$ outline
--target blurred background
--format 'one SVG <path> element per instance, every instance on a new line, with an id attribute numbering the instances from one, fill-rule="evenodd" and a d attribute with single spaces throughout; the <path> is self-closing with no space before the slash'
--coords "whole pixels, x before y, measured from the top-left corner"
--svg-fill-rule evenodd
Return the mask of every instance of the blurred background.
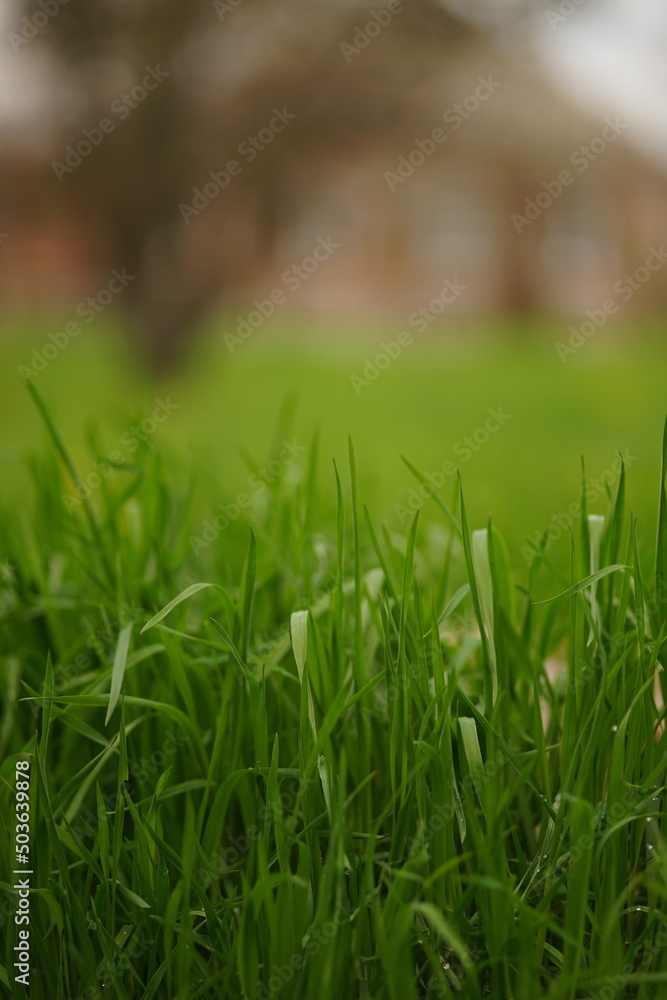
<path id="1" fill-rule="evenodd" d="M 193 455 L 200 479 L 211 481 L 199 518 L 216 492 L 230 498 L 245 487 L 249 468 L 266 460 L 278 432 L 307 444 L 318 430 L 327 491 L 331 489 L 330 457 L 344 458 L 348 432 L 356 443 L 363 496 L 398 529 L 416 484 L 400 455 L 433 474 L 451 460 L 461 471 L 475 519 L 493 514 L 517 550 L 577 498 L 582 454 L 598 508 L 615 484 L 615 456 L 620 449 L 630 465 L 630 498 L 649 523 L 657 496 L 659 444 L 666 405 L 664 316 L 667 303 L 667 10 L 661 0 L 386 0 L 370 6 L 353 0 L 152 0 L 139 5 L 128 0 L 5 0 L 0 10 L 0 245 L 1 453 L 8 500 L 22 498 L 24 455 L 45 439 L 21 379 L 33 378 L 84 468 L 116 450 L 127 459 L 129 427 L 144 426 L 142 445 Z M 170 399 L 168 420 L 152 419 L 157 400 Z M 498 430 L 487 427 L 490 409 L 506 414 Z M 427 521 L 442 518 L 433 502 L 422 504 Z M 87 428 L 103 425 L 94 455 Z M 444 494 L 455 484 L 447 470 Z"/>

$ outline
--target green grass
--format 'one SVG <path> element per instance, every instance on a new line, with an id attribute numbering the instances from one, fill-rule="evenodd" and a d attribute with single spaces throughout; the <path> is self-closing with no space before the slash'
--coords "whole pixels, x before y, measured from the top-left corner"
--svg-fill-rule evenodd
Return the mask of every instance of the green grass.
<path id="1" fill-rule="evenodd" d="M 202 344 L 185 374 L 153 385 L 136 375 L 124 352 L 101 326 L 103 316 L 38 375 L 36 383 L 58 423 L 84 476 L 91 471 L 92 461 L 121 447 L 129 461 L 136 457 L 120 443 L 128 428 L 151 413 L 155 398 L 169 396 L 180 407 L 151 439 L 175 472 L 189 465 L 196 474 L 193 521 L 208 519 L 220 501 L 245 490 L 251 467 L 264 467 L 275 435 L 295 436 L 303 447 L 319 432 L 321 456 L 318 494 L 332 507 L 331 457 L 344 455 L 348 433 L 355 441 L 360 489 L 373 514 L 404 534 L 410 518 L 399 519 L 397 510 L 408 505 L 415 480 L 400 458 L 404 455 L 424 471 L 435 471 L 448 461 L 459 466 L 465 482 L 471 519 L 482 525 L 490 515 L 506 537 L 514 565 L 527 568 L 521 549 L 527 538 L 534 542 L 553 517 L 563 513 L 578 494 L 581 455 L 586 456 L 586 477 L 594 480 L 612 468 L 618 450 L 633 458 L 628 479 L 628 508 L 645 513 L 640 530 L 653 524 L 656 496 L 654 462 L 665 405 L 664 378 L 667 350 L 664 339 L 653 342 L 633 327 L 624 342 L 603 331 L 563 365 L 553 348 L 563 325 L 538 325 L 528 348 L 509 347 L 496 326 L 419 339 L 358 397 L 349 381 L 384 340 L 395 338 L 400 321 L 376 331 L 347 330 L 345 336 L 286 337 L 267 327 L 230 356 L 220 338 L 224 320 Z M 26 471 L 28 453 L 43 446 L 43 430 L 15 369 L 31 357 L 31 346 L 43 344 L 48 330 L 62 327 L 56 321 L 33 329 L 20 339 L 1 328 L 3 364 L 0 368 L 0 458 L 5 499 L 16 502 L 32 490 Z M 501 406 L 512 418 L 465 462 L 455 446 L 482 425 L 489 409 Z M 440 517 L 432 500 L 419 511 L 423 531 L 439 532 Z M 548 552 L 567 567 L 567 531 L 562 531 Z M 589 496 L 591 512 L 603 513 L 606 500 L 604 488 Z M 457 483 L 450 475 L 444 491 L 451 501 Z M 127 473 L 117 472 L 119 485 L 128 485 Z M 96 434 L 92 455 L 89 428 L 92 423 Z"/>
<path id="2" fill-rule="evenodd" d="M 79 998 L 398 1000 L 445 997 L 527 1000 L 662 996 L 667 988 L 667 867 L 661 830 L 665 815 L 664 651 L 667 602 L 667 504 L 658 448 L 643 460 L 661 489 L 656 533 L 654 503 L 629 513 L 625 492 L 637 470 L 621 471 L 591 514 L 585 474 L 577 515 L 564 530 L 566 567 L 552 559 L 546 536 L 527 562 L 478 511 L 467 472 L 430 501 L 434 528 L 386 523 L 364 508 L 366 475 L 350 446 L 330 452 L 310 439 L 304 454 L 287 461 L 280 431 L 269 455 L 282 472 L 252 491 L 248 516 L 229 517 L 239 496 L 223 485 L 215 500 L 228 508 L 207 541 L 196 499 L 203 470 L 151 440 L 123 459 L 79 505 L 66 505 L 79 471 L 47 409 L 36 394 L 33 403 L 52 445 L 28 463 L 36 487 L 3 529 L 0 756 L 2 921 L 6 944 L 0 982 L 8 996 L 44 1000 Z M 14 916 L 14 785 L 18 761 L 30 760 L 30 934 L 32 973 L 29 993 L 13 982 Z M 503 487 L 520 511 L 523 499 L 506 468 Z M 418 484 L 424 455 L 408 453 L 417 468 L 405 480 Z M 92 433 L 88 461 L 107 453 Z"/>

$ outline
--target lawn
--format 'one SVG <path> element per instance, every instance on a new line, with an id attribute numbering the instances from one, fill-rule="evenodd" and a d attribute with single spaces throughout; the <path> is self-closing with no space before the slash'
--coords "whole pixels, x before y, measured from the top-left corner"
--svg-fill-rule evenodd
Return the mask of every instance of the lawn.
<path id="1" fill-rule="evenodd" d="M 365 359 L 377 357 L 381 344 L 397 337 L 390 327 L 364 332 L 364 336 L 275 336 L 264 330 L 229 354 L 220 333 L 231 325 L 223 320 L 200 346 L 184 375 L 155 384 L 140 375 L 121 344 L 103 326 L 91 328 L 86 339 L 73 340 L 35 379 L 70 444 L 84 478 L 95 471 L 93 462 L 118 451 L 128 461 L 138 452 L 139 440 L 131 429 L 148 420 L 148 444 L 169 452 L 178 468 L 188 463 L 196 471 L 195 522 L 216 514 L 218 503 L 247 491 L 249 475 L 264 468 L 278 439 L 289 438 L 307 449 L 316 433 L 320 441 L 320 486 L 324 499 L 334 495 L 332 458 L 343 462 L 350 434 L 357 452 L 360 489 L 365 501 L 392 529 L 405 530 L 411 507 L 420 506 L 423 522 L 443 523 L 434 503 L 410 492 L 418 485 L 401 457 L 432 474 L 447 469 L 442 491 L 451 500 L 458 467 L 468 492 L 472 522 L 483 525 L 490 514 L 509 540 L 514 565 L 527 566 L 520 550 L 527 539 L 534 541 L 554 516 L 563 527 L 553 545 L 560 558 L 567 558 L 568 507 L 577 501 L 583 456 L 592 511 L 604 511 L 607 487 L 616 485 L 615 461 L 619 450 L 633 471 L 628 483 L 629 505 L 655 515 L 655 463 L 665 405 L 664 378 L 667 344 L 651 331 L 588 341 L 574 356 L 561 363 L 554 345 L 568 334 L 552 320 L 526 348 L 500 337 L 497 325 L 487 332 L 471 326 L 461 338 L 418 340 L 357 393 L 350 376 L 363 376 Z M 23 474 L 26 448 L 40 448 L 45 438 L 17 371 L 47 339 L 42 331 L 63 326 L 54 322 L 5 339 L 0 384 L 0 455 L 8 462 L 5 494 L 12 500 L 30 488 Z M 167 396 L 174 404 L 173 416 L 149 429 L 156 400 Z M 498 410 L 509 417 L 484 440 L 489 411 Z M 89 449 L 92 427 L 98 451 Z M 651 523 L 642 519 L 640 532 Z"/>
<path id="2" fill-rule="evenodd" d="M 657 347 L 626 351 L 592 342 L 563 366 L 549 341 L 528 351 L 475 342 L 456 350 L 431 342 L 399 356 L 358 395 L 349 379 L 378 346 L 248 343 L 230 358 L 206 343 L 186 378 L 154 385 L 129 376 L 111 342 L 74 343 L 25 388 L 14 374 L 26 347 L 9 342 L 2 437 L 7 465 L 0 571 L 1 915 L 6 944 L 0 982 L 8 996 L 35 1000 L 200 1000 L 418 1000 L 440 997 L 504 1000 L 658 997 L 667 989 L 667 868 L 661 831 L 665 813 L 665 682 L 661 664 L 667 629 L 667 501 L 664 495 L 663 392 Z"/>

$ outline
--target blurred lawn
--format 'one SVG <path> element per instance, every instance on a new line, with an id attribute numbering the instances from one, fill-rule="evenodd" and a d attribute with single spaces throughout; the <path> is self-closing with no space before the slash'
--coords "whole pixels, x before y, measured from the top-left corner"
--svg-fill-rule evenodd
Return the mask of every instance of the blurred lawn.
<path id="1" fill-rule="evenodd" d="M 288 336 L 276 329 L 261 331 L 230 355 L 219 330 L 203 341 L 184 375 L 155 385 L 142 376 L 121 341 L 100 321 L 83 337 L 71 342 L 37 377 L 35 384 L 48 402 L 83 472 L 92 465 L 85 443 L 87 425 L 102 426 L 105 455 L 114 450 L 133 421 L 150 416 L 157 398 L 168 398 L 179 407 L 152 435 L 155 444 L 194 467 L 215 502 L 228 501 L 247 484 L 248 470 L 240 454 L 245 451 L 258 466 L 264 464 L 276 434 L 307 445 L 319 429 L 321 478 L 326 496 L 333 498 L 332 457 L 345 469 L 348 432 L 355 442 L 362 499 L 395 528 L 401 527 L 394 504 L 406 504 L 414 479 L 399 458 L 403 454 L 425 471 L 433 471 L 449 460 L 461 468 L 472 525 L 481 526 L 490 514 L 509 540 L 514 563 L 522 565 L 519 546 L 579 496 L 580 456 L 585 456 L 587 477 L 596 477 L 611 468 L 618 449 L 634 458 L 628 481 L 628 503 L 640 515 L 640 527 L 654 523 L 658 483 L 659 444 L 667 401 L 664 376 L 667 347 L 655 338 L 608 336 L 604 330 L 564 364 L 555 353 L 554 341 L 568 336 L 563 326 L 544 331 L 527 349 L 490 331 L 460 338 L 418 339 L 357 396 L 349 375 L 362 373 L 364 359 L 378 354 L 380 341 L 395 339 L 397 329 L 374 329 L 361 340 L 348 331 L 344 340 L 320 333 L 313 338 Z M 29 331 L 6 323 L 0 331 L 3 362 L 0 377 L 0 451 L 3 467 L 3 504 L 23 501 L 28 481 L 21 467 L 26 452 L 45 445 L 45 435 L 17 373 L 17 366 L 29 362 L 32 347 L 45 344 L 49 325 L 37 324 Z M 501 409 L 511 418 L 466 460 L 464 445 L 454 446 L 483 425 L 489 409 Z M 422 517 L 438 523 L 442 518 L 432 501 L 423 506 Z M 455 480 L 450 476 L 443 494 L 449 502 Z M 602 499 L 592 509 L 604 511 Z"/>

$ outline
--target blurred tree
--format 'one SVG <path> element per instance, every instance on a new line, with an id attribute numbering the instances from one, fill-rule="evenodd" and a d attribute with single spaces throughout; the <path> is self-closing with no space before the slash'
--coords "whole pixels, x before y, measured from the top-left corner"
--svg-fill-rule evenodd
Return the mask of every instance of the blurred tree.
<path id="1" fill-rule="evenodd" d="M 53 68 L 55 113 L 66 147 L 92 136 L 99 144 L 76 165 L 76 151 L 53 168 L 62 186 L 54 192 L 89 231 L 100 270 L 124 267 L 134 278 L 121 297 L 136 336 L 155 367 L 172 363 L 185 339 L 222 294 L 233 292 L 259 254 L 269 253 L 281 210 L 282 190 L 296 160 L 304 160 L 313 147 L 338 144 L 356 136 L 387 135 L 407 114 L 410 97 L 454 45 L 462 45 L 472 34 L 436 0 L 405 5 L 384 44 L 376 44 L 358 28 L 369 20 L 368 6 L 355 0 L 313 2 L 308 0 L 149 0 L 139 5 L 128 0 L 76 0 L 59 8 L 34 43 L 46 48 Z M 252 137 L 275 121 L 275 108 L 296 118 L 277 136 L 270 155 L 251 157 Z M 193 189 L 224 181 L 224 167 L 233 159 L 241 165 L 222 197 L 200 197 L 195 215 L 182 206 L 193 206 Z"/>

